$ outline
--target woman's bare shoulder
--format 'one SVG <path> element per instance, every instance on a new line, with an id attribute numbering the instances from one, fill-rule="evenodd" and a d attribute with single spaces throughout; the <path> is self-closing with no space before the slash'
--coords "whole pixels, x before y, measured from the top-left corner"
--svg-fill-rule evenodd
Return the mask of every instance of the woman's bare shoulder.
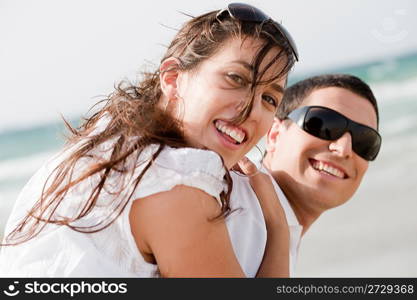
<path id="1" fill-rule="evenodd" d="M 132 231 L 140 251 L 152 255 L 155 259 L 163 276 L 244 276 L 233 250 L 228 234 L 224 219 L 213 220 L 221 211 L 219 204 L 213 197 L 201 190 L 192 187 L 179 185 L 169 191 L 152 195 L 135 201 L 130 214 Z"/>

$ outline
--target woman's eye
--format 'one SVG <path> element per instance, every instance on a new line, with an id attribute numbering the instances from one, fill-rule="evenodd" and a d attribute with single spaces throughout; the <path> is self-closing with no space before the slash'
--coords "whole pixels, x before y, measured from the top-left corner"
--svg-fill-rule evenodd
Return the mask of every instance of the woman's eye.
<path id="1" fill-rule="evenodd" d="M 265 101 L 269 104 L 275 107 L 279 106 L 278 105 L 278 101 L 273 97 L 268 95 L 263 95 L 262 97 L 264 101 Z"/>
<path id="2" fill-rule="evenodd" d="M 233 73 L 229 73 L 227 74 L 228 78 L 229 78 L 235 83 L 240 86 L 244 86 L 246 84 L 246 80 L 244 78 L 237 74 Z"/>

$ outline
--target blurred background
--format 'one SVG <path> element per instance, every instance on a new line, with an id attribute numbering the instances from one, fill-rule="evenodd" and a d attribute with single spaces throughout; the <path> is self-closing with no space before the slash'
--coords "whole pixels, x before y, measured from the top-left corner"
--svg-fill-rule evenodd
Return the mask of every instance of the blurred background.
<path id="1" fill-rule="evenodd" d="M 309 76 L 331 72 L 351 73 L 365 80 L 372 88 L 379 102 L 383 145 L 378 159 L 370 164 L 369 170 L 355 196 L 345 205 L 325 213 L 307 232 L 302 241 L 296 275 L 300 277 L 417 277 L 417 175 L 413 172 L 417 165 L 417 19 L 417 2 L 410 0 L 387 1 L 276 0 L 272 1 L 248 1 L 284 24 L 296 40 L 301 59 L 290 76 L 290 84 Z M 79 119 L 93 104 L 112 91 L 115 83 L 126 78 L 135 80 L 140 69 L 155 69 L 176 29 L 189 18 L 182 13 L 196 15 L 211 10 L 224 8 L 231 1 L 194 1 L 188 0 L 166 1 L 113 0 L 67 1 L 45 0 L 32 1 L 14 0 L 0 0 L 0 229 L 1 235 L 10 210 L 20 190 L 35 171 L 63 145 L 63 131 L 60 113 L 77 125 Z"/>

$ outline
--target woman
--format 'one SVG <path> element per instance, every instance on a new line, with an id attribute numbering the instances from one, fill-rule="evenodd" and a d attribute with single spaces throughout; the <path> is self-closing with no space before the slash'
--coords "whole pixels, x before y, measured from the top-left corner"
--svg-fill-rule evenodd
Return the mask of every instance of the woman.
<path id="1" fill-rule="evenodd" d="M 211 12 L 194 18 L 185 24 L 175 37 L 162 60 L 158 72 L 145 74 L 139 85 L 121 84 L 108 98 L 106 104 L 77 130 L 71 129 L 72 135 L 65 150 L 41 168 L 32 178 L 20 194 L 6 228 L 6 236 L 0 257 L 1 273 L 9 276 L 45 276 L 60 277 L 69 276 L 122 277 L 245 276 L 233 250 L 224 219 L 230 213 L 229 200 L 232 182 L 228 171 L 255 145 L 271 126 L 276 109 L 282 96 L 288 73 L 297 57 L 294 44 L 284 29 L 256 8 L 242 4 L 230 4 L 226 10 Z M 288 230 L 279 211 L 269 211 L 269 206 L 260 203 L 268 219 L 276 228 L 270 253 L 283 252 L 280 256 L 265 255 L 267 263 L 258 270 L 260 275 L 285 274 L 287 268 Z M 254 176 L 254 185 L 259 176 Z"/>

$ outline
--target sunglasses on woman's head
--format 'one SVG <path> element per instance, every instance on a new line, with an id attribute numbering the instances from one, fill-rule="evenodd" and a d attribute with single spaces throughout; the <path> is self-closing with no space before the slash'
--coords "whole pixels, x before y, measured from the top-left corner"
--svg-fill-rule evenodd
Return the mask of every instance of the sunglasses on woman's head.
<path id="1" fill-rule="evenodd" d="M 306 132 L 318 138 L 333 141 L 339 139 L 344 133 L 349 132 L 352 137 L 352 150 L 367 161 L 371 161 L 375 159 L 380 149 L 382 140 L 378 132 L 372 128 L 358 123 L 333 110 L 326 107 L 318 106 L 304 106 L 293 111 L 286 117 L 290 119 Z"/>
<path id="2" fill-rule="evenodd" d="M 222 10 L 217 14 L 216 18 L 219 20 L 226 14 L 235 19 L 246 22 L 265 23 L 270 22 L 275 28 L 278 32 L 278 34 L 284 38 L 290 47 L 296 61 L 298 61 L 298 52 L 295 43 L 293 39 L 289 33 L 282 25 L 275 21 L 259 9 L 250 5 L 242 3 L 230 3 L 228 7 Z"/>

